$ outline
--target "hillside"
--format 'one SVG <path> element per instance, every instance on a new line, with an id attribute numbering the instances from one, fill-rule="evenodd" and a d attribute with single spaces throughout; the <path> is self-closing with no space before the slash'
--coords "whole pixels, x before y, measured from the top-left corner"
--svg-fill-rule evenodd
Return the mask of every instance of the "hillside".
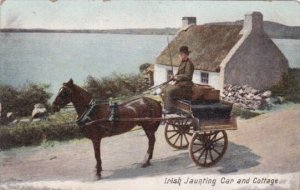
<path id="1" fill-rule="evenodd" d="M 285 39 L 300 39 L 300 26 L 289 26 L 274 22 L 268 21 L 264 21 L 264 29 L 268 35 L 272 38 Z M 243 20 L 238 20 L 240 21 L 230 22 L 226 22 L 210 23 L 207 24 L 217 24 L 224 25 L 222 24 L 229 25 L 243 25 Z"/>

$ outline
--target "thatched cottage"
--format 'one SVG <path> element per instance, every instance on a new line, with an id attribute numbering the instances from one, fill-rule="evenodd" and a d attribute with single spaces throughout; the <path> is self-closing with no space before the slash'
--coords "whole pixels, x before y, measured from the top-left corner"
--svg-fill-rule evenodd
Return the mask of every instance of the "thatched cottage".
<path id="1" fill-rule="evenodd" d="M 183 27 L 165 49 L 161 53 L 156 60 L 154 76 L 154 81 L 155 85 L 159 84 L 166 81 L 171 72 L 170 60 L 172 59 L 175 73 L 179 64 L 178 53 L 178 48 L 183 45 L 188 46 L 191 51 L 190 57 L 195 66 L 195 70 L 193 80 L 196 83 L 210 85 L 217 89 L 223 90 L 224 84 L 244 85 L 247 84 L 259 90 L 266 89 L 274 85 L 281 80 L 282 73 L 288 72 L 288 63 L 287 59 L 265 32 L 263 28 L 263 15 L 259 12 L 255 12 L 245 15 L 244 25 L 218 24 L 214 24 L 196 25 L 196 17 L 183 17 Z"/>

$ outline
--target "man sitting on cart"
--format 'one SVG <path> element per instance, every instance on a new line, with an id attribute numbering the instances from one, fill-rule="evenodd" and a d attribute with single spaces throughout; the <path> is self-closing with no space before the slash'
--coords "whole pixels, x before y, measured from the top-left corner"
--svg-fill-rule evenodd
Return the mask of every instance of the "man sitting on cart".
<path id="1" fill-rule="evenodd" d="M 177 98 L 190 99 L 192 95 L 192 90 L 193 84 L 192 80 L 194 69 L 194 65 L 189 58 L 189 54 L 190 52 L 187 46 L 181 46 L 179 50 L 179 55 L 181 63 L 180 64 L 178 68 L 178 71 L 175 76 L 172 76 L 171 80 L 175 81 L 175 84 L 173 85 L 170 84 L 165 87 L 165 93 L 164 108 L 163 113 L 166 114 L 171 114 L 176 112 L 175 107 L 174 109 L 175 99 Z"/>

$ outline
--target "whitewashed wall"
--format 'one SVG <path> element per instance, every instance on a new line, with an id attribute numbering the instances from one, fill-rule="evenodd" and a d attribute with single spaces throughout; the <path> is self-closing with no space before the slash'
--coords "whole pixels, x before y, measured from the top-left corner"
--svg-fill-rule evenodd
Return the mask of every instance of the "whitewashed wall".
<path id="1" fill-rule="evenodd" d="M 158 64 L 155 64 L 154 67 L 154 85 L 158 85 L 166 81 L 167 81 L 167 71 L 170 70 L 171 70 L 171 66 L 162 65 Z M 220 87 L 220 74 L 216 72 L 208 72 L 209 74 L 209 81 L 208 85 L 209 85 L 217 89 L 221 88 Z M 195 70 L 194 73 L 193 78 L 193 82 L 198 84 L 202 84 L 201 82 L 201 70 Z M 177 67 L 174 67 L 174 73 L 176 73 L 178 69 Z M 202 72 L 206 72 L 207 71 L 202 71 Z"/>

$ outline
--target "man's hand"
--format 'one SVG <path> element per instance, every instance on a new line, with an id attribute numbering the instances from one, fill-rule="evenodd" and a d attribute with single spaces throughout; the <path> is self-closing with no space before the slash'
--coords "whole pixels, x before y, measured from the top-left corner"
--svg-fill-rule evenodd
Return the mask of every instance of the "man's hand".
<path id="1" fill-rule="evenodd" d="M 175 81 L 176 80 L 176 76 L 171 76 L 170 80 Z"/>

